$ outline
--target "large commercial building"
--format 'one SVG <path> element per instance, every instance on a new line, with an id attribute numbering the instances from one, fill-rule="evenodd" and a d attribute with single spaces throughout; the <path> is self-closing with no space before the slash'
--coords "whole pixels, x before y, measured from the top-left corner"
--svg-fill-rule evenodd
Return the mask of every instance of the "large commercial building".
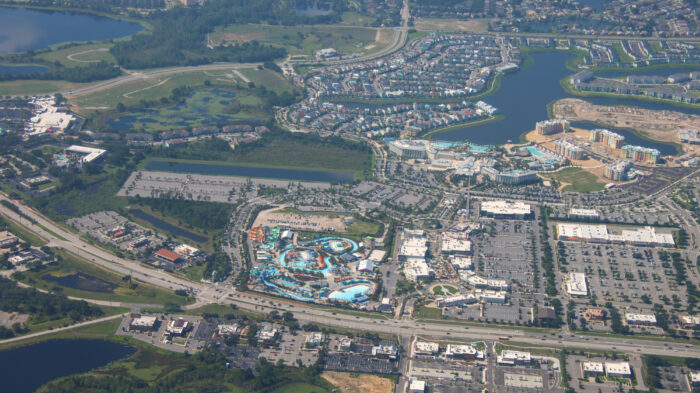
<path id="1" fill-rule="evenodd" d="M 437 306 L 442 308 L 447 307 L 455 307 L 464 306 L 469 304 L 473 304 L 477 302 L 477 298 L 472 294 L 466 295 L 458 294 L 460 295 L 456 295 L 447 297 L 441 297 L 436 299 L 435 303 Z"/>
<path id="2" fill-rule="evenodd" d="M 76 157 L 77 162 L 80 164 L 96 162 L 98 160 L 103 157 L 107 150 L 76 145 L 73 145 L 65 149 L 65 153 L 70 156 Z"/>
<path id="3" fill-rule="evenodd" d="M 628 179 L 628 172 L 633 166 L 632 162 L 627 160 L 618 160 L 606 166 L 605 171 L 605 177 L 612 180 L 617 181 L 623 181 Z"/>
<path id="4" fill-rule="evenodd" d="M 449 255 L 463 255 L 463 256 L 471 254 L 472 250 L 472 245 L 471 241 L 467 240 L 457 239 L 447 237 L 443 237 L 441 244 L 441 253 Z"/>
<path id="5" fill-rule="evenodd" d="M 565 241 L 578 241 L 594 243 L 609 243 L 628 244 L 636 246 L 654 246 L 671 247 L 675 245 L 672 234 L 668 233 L 657 233 L 656 229 L 652 227 L 646 227 L 622 230 L 619 234 L 613 234 L 609 233 L 607 225 L 601 224 L 557 223 L 557 227 L 558 239 Z"/>
<path id="6" fill-rule="evenodd" d="M 483 216 L 497 218 L 526 219 L 531 219 L 533 216 L 533 212 L 530 205 L 522 202 L 513 202 L 502 200 L 498 200 L 494 201 L 483 201 L 480 206 L 480 214 Z"/>
<path id="7" fill-rule="evenodd" d="M 473 359 L 477 357 L 478 351 L 473 346 L 469 345 L 448 344 L 445 352 L 445 356 L 450 358 L 469 359 Z"/>
<path id="8" fill-rule="evenodd" d="M 651 326 L 656 324 L 657 322 L 656 318 L 654 314 L 645 314 L 625 313 L 625 322 L 630 325 L 638 325 Z"/>
<path id="9" fill-rule="evenodd" d="M 631 377 L 631 369 L 629 363 L 625 362 L 605 362 L 605 370 L 607 377 L 620 378 L 627 378 Z"/>
<path id="10" fill-rule="evenodd" d="M 396 140 L 389 143 L 389 151 L 393 153 L 402 158 L 415 159 L 422 159 L 427 158 L 427 148 L 426 144 L 422 141 L 404 140 Z"/>
<path id="11" fill-rule="evenodd" d="M 583 148 L 567 140 L 561 139 L 554 142 L 555 153 L 561 156 L 571 160 L 583 160 L 585 152 Z"/>
<path id="12" fill-rule="evenodd" d="M 624 159 L 629 159 L 635 162 L 639 162 L 647 164 L 656 164 L 660 155 L 660 151 L 656 149 L 639 146 L 629 145 L 624 145 L 621 149 L 620 157 Z"/>
<path id="13" fill-rule="evenodd" d="M 572 296 L 587 296 L 588 294 L 586 278 L 584 273 L 580 273 L 570 272 L 569 274 L 568 281 L 566 285 L 568 294 Z"/>
<path id="14" fill-rule="evenodd" d="M 621 135 L 605 129 L 594 129 L 589 132 L 589 137 L 590 141 L 594 142 L 598 142 L 603 144 L 609 147 L 614 149 L 618 149 L 623 146 L 625 141 L 625 137 Z"/>
<path id="15" fill-rule="evenodd" d="M 430 342 L 416 341 L 414 347 L 414 354 L 419 355 L 430 355 L 428 356 L 436 355 L 439 351 L 439 344 L 435 342 Z"/>
<path id="16" fill-rule="evenodd" d="M 537 134 L 542 135 L 548 135 L 561 132 L 565 132 L 569 130 L 569 121 L 562 119 L 553 119 L 551 120 L 547 120 L 541 121 L 536 123 L 536 130 Z"/>
<path id="17" fill-rule="evenodd" d="M 497 169 L 490 167 L 482 167 L 482 173 L 488 176 L 490 180 L 496 183 L 510 185 L 519 185 L 537 182 L 538 178 L 536 172 L 528 170 L 514 169 L 503 171 L 498 171 Z"/>
<path id="18" fill-rule="evenodd" d="M 411 258 L 405 262 L 404 269 L 404 274 L 407 280 L 412 281 L 425 281 L 430 279 L 434 276 L 434 272 L 428 266 L 424 259 L 417 259 Z"/>
<path id="19" fill-rule="evenodd" d="M 600 376 L 604 374 L 604 367 L 603 363 L 599 362 L 585 361 L 581 363 L 582 367 L 582 372 L 585 377 L 594 376 Z"/>
<path id="20" fill-rule="evenodd" d="M 598 221 L 600 217 L 598 212 L 594 209 L 590 209 L 572 208 L 569 212 L 568 217 L 573 220 L 590 221 Z"/>
<path id="21" fill-rule="evenodd" d="M 500 365 L 520 365 L 529 364 L 531 361 L 531 356 L 529 352 L 523 352 L 508 350 L 503 350 L 500 355 L 497 356 L 497 363 Z"/>

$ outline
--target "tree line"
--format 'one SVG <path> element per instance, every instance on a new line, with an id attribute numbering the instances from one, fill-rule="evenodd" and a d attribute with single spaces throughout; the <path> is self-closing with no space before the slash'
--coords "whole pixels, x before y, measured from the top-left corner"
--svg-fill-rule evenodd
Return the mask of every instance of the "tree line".
<path id="1" fill-rule="evenodd" d="M 52 65 L 50 72 L 40 72 L 27 74 L 19 73 L 10 73 L 0 74 L 0 81 L 21 80 L 64 80 L 79 83 L 83 83 L 114 78 L 122 74 L 120 67 L 103 61 L 85 66 L 71 67 L 65 67 L 59 63 Z M 34 57 L 32 61 L 37 61 Z"/>
<path id="2" fill-rule="evenodd" d="M 103 311 L 99 308 L 91 305 L 84 301 L 71 300 L 62 295 L 50 294 L 40 292 L 32 288 L 24 288 L 17 286 L 14 281 L 6 278 L 0 278 L 0 310 L 7 312 L 17 312 L 30 315 L 31 321 L 37 323 L 69 317 L 72 321 L 77 322 L 90 317 L 97 317 L 103 315 Z"/>

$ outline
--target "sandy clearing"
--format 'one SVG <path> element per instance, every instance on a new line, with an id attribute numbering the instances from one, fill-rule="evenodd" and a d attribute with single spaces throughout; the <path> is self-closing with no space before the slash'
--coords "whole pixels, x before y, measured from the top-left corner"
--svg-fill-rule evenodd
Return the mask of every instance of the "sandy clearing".
<path id="1" fill-rule="evenodd" d="M 376 375 L 348 373 L 344 372 L 326 371 L 321 374 L 321 376 L 339 389 L 341 393 L 391 393 L 394 389 L 394 382 L 388 378 L 382 377 Z"/>

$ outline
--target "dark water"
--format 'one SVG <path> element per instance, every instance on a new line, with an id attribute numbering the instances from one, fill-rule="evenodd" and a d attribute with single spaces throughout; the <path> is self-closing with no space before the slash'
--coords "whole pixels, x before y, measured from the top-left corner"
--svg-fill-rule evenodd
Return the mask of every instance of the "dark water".
<path id="1" fill-rule="evenodd" d="M 103 40 L 123 37 L 134 34 L 142 30 L 140 24 L 93 15 L 60 11 L 46 11 L 33 9 L 0 7 L 0 54 L 45 48 L 60 43 L 75 41 Z"/>
<path id="2" fill-rule="evenodd" d="M 164 221 L 150 215 L 140 210 L 136 209 L 132 209 L 128 212 L 137 218 L 147 222 L 157 228 L 171 233 L 177 236 L 189 239 L 195 242 L 200 243 L 204 243 L 209 239 L 207 238 L 185 230 L 176 226 L 170 224 Z"/>
<path id="3" fill-rule="evenodd" d="M 74 289 L 93 292 L 106 293 L 112 293 L 118 286 L 114 284 L 96 277 L 80 272 L 73 274 L 59 277 L 49 274 L 42 276 L 42 279 L 51 282 L 56 283 L 62 286 Z"/>
<path id="4" fill-rule="evenodd" d="M 0 64 L 0 75 L 7 74 L 23 74 L 21 75 L 30 74 L 45 73 L 50 70 L 48 67 L 36 65 L 4 65 Z"/>
<path id="5" fill-rule="evenodd" d="M 165 161 L 151 161 L 145 166 L 145 170 L 184 173 L 194 173 L 208 175 L 217 175 L 238 176 L 254 178 L 262 178 L 279 179 L 295 181 L 336 182 L 351 182 L 354 174 L 345 172 L 289 169 L 246 166 L 227 165 L 171 162 Z"/>
<path id="6" fill-rule="evenodd" d="M 92 369 L 100 367 L 133 354 L 136 348 L 108 341 L 98 340 L 76 339 L 78 340 L 53 340 L 0 352 L 0 375 L 1 391 L 11 393 L 29 393 L 33 392 L 46 383 L 60 377 L 87 372 Z"/>
<path id="7" fill-rule="evenodd" d="M 533 129 L 536 122 L 548 118 L 546 107 L 549 102 L 568 97 L 576 97 L 565 92 L 560 84 L 560 80 L 572 74 L 565 64 L 573 55 L 564 52 L 549 51 L 532 53 L 534 64 L 518 72 L 504 76 L 497 92 L 482 99 L 486 102 L 498 108 L 504 116 L 503 120 L 478 126 L 460 129 L 434 136 L 440 140 L 455 141 L 467 140 L 479 144 L 503 144 L 510 140 L 517 142 L 521 134 Z M 694 113 L 698 111 L 668 104 L 629 99 L 602 97 L 584 97 L 587 101 L 600 105 L 626 105 L 659 110 L 672 110 L 687 113 Z M 674 151 L 670 145 L 657 142 L 639 140 L 639 145 L 655 148 L 661 151 Z M 619 132 L 627 137 L 630 141 L 637 137 L 623 130 Z"/>

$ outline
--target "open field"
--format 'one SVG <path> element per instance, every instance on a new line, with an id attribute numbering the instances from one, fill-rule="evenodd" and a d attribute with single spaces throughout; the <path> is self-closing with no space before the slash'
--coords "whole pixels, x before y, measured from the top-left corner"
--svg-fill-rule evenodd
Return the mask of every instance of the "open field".
<path id="1" fill-rule="evenodd" d="M 416 30 L 427 31 L 456 32 L 466 32 L 483 33 L 488 31 L 488 27 L 489 19 L 477 19 L 465 20 L 449 19 L 417 18 L 414 25 Z"/>
<path id="2" fill-rule="evenodd" d="M 346 372 L 325 371 L 320 376 L 339 389 L 341 393 L 391 393 L 394 389 L 394 383 L 391 379 L 374 375 L 348 373 Z"/>
<path id="3" fill-rule="evenodd" d="M 84 66 L 91 62 L 105 61 L 111 63 L 116 63 L 116 59 L 107 51 L 114 45 L 109 43 L 96 43 L 94 44 L 87 44 L 74 46 L 67 48 L 58 50 L 54 50 L 36 55 L 36 58 L 53 63 L 58 62 L 67 67 L 76 66 Z"/>
<path id="4" fill-rule="evenodd" d="M 542 177 L 558 182 L 562 186 L 562 190 L 573 192 L 587 192 L 598 191 L 604 189 L 605 183 L 599 182 L 597 176 L 580 168 L 564 168 L 564 169 L 551 173 L 541 174 Z"/>
<path id="5" fill-rule="evenodd" d="M 123 277 L 76 256 L 63 251 L 56 252 L 63 259 L 36 271 L 28 271 L 23 273 L 24 278 L 20 277 L 20 281 L 35 287 L 69 296 L 99 300 L 149 304 L 162 304 L 168 302 L 179 304 L 186 304 L 186 298 L 178 296 L 171 292 L 142 283 L 134 281 L 135 286 L 131 287 L 129 281 L 123 281 Z"/>
<path id="6" fill-rule="evenodd" d="M 218 29 L 209 36 L 210 44 L 214 46 L 248 42 L 255 40 L 263 44 L 285 47 L 290 55 L 313 55 L 314 51 L 325 48 L 335 48 L 340 54 L 362 53 L 374 49 L 378 49 L 390 43 L 394 31 L 366 27 L 320 26 L 279 26 L 247 24 L 245 25 L 231 25 Z"/>
<path id="7" fill-rule="evenodd" d="M 347 11 L 342 14 L 342 20 L 340 23 L 341 25 L 356 26 L 366 26 L 371 24 L 375 22 L 376 18 L 367 15 L 363 15 L 358 13 L 354 11 Z"/>
<path id="8" fill-rule="evenodd" d="M 18 80 L 14 81 L 10 81 L 0 82 L 0 95 L 3 96 L 7 95 L 14 96 L 45 95 L 51 94 L 62 91 L 69 90 L 88 85 L 84 83 L 76 83 L 64 81 L 36 80 Z"/>
<path id="9" fill-rule="evenodd" d="M 127 106 L 137 104 L 142 100 L 159 100 L 164 97 L 169 97 L 176 87 L 200 85 L 208 80 L 218 85 L 228 85 L 235 86 L 237 82 L 242 84 L 242 80 L 230 71 L 194 71 L 179 74 L 153 77 L 120 85 L 113 88 L 70 99 L 72 109 L 82 115 L 87 115 L 98 109 L 114 109 L 120 102 Z"/>
<path id="10" fill-rule="evenodd" d="M 286 91 L 291 92 L 295 89 L 283 76 L 276 72 L 265 69 L 261 70 L 254 69 L 241 69 L 240 73 L 252 82 L 257 86 L 264 86 L 266 89 L 274 91 L 279 94 Z"/>

